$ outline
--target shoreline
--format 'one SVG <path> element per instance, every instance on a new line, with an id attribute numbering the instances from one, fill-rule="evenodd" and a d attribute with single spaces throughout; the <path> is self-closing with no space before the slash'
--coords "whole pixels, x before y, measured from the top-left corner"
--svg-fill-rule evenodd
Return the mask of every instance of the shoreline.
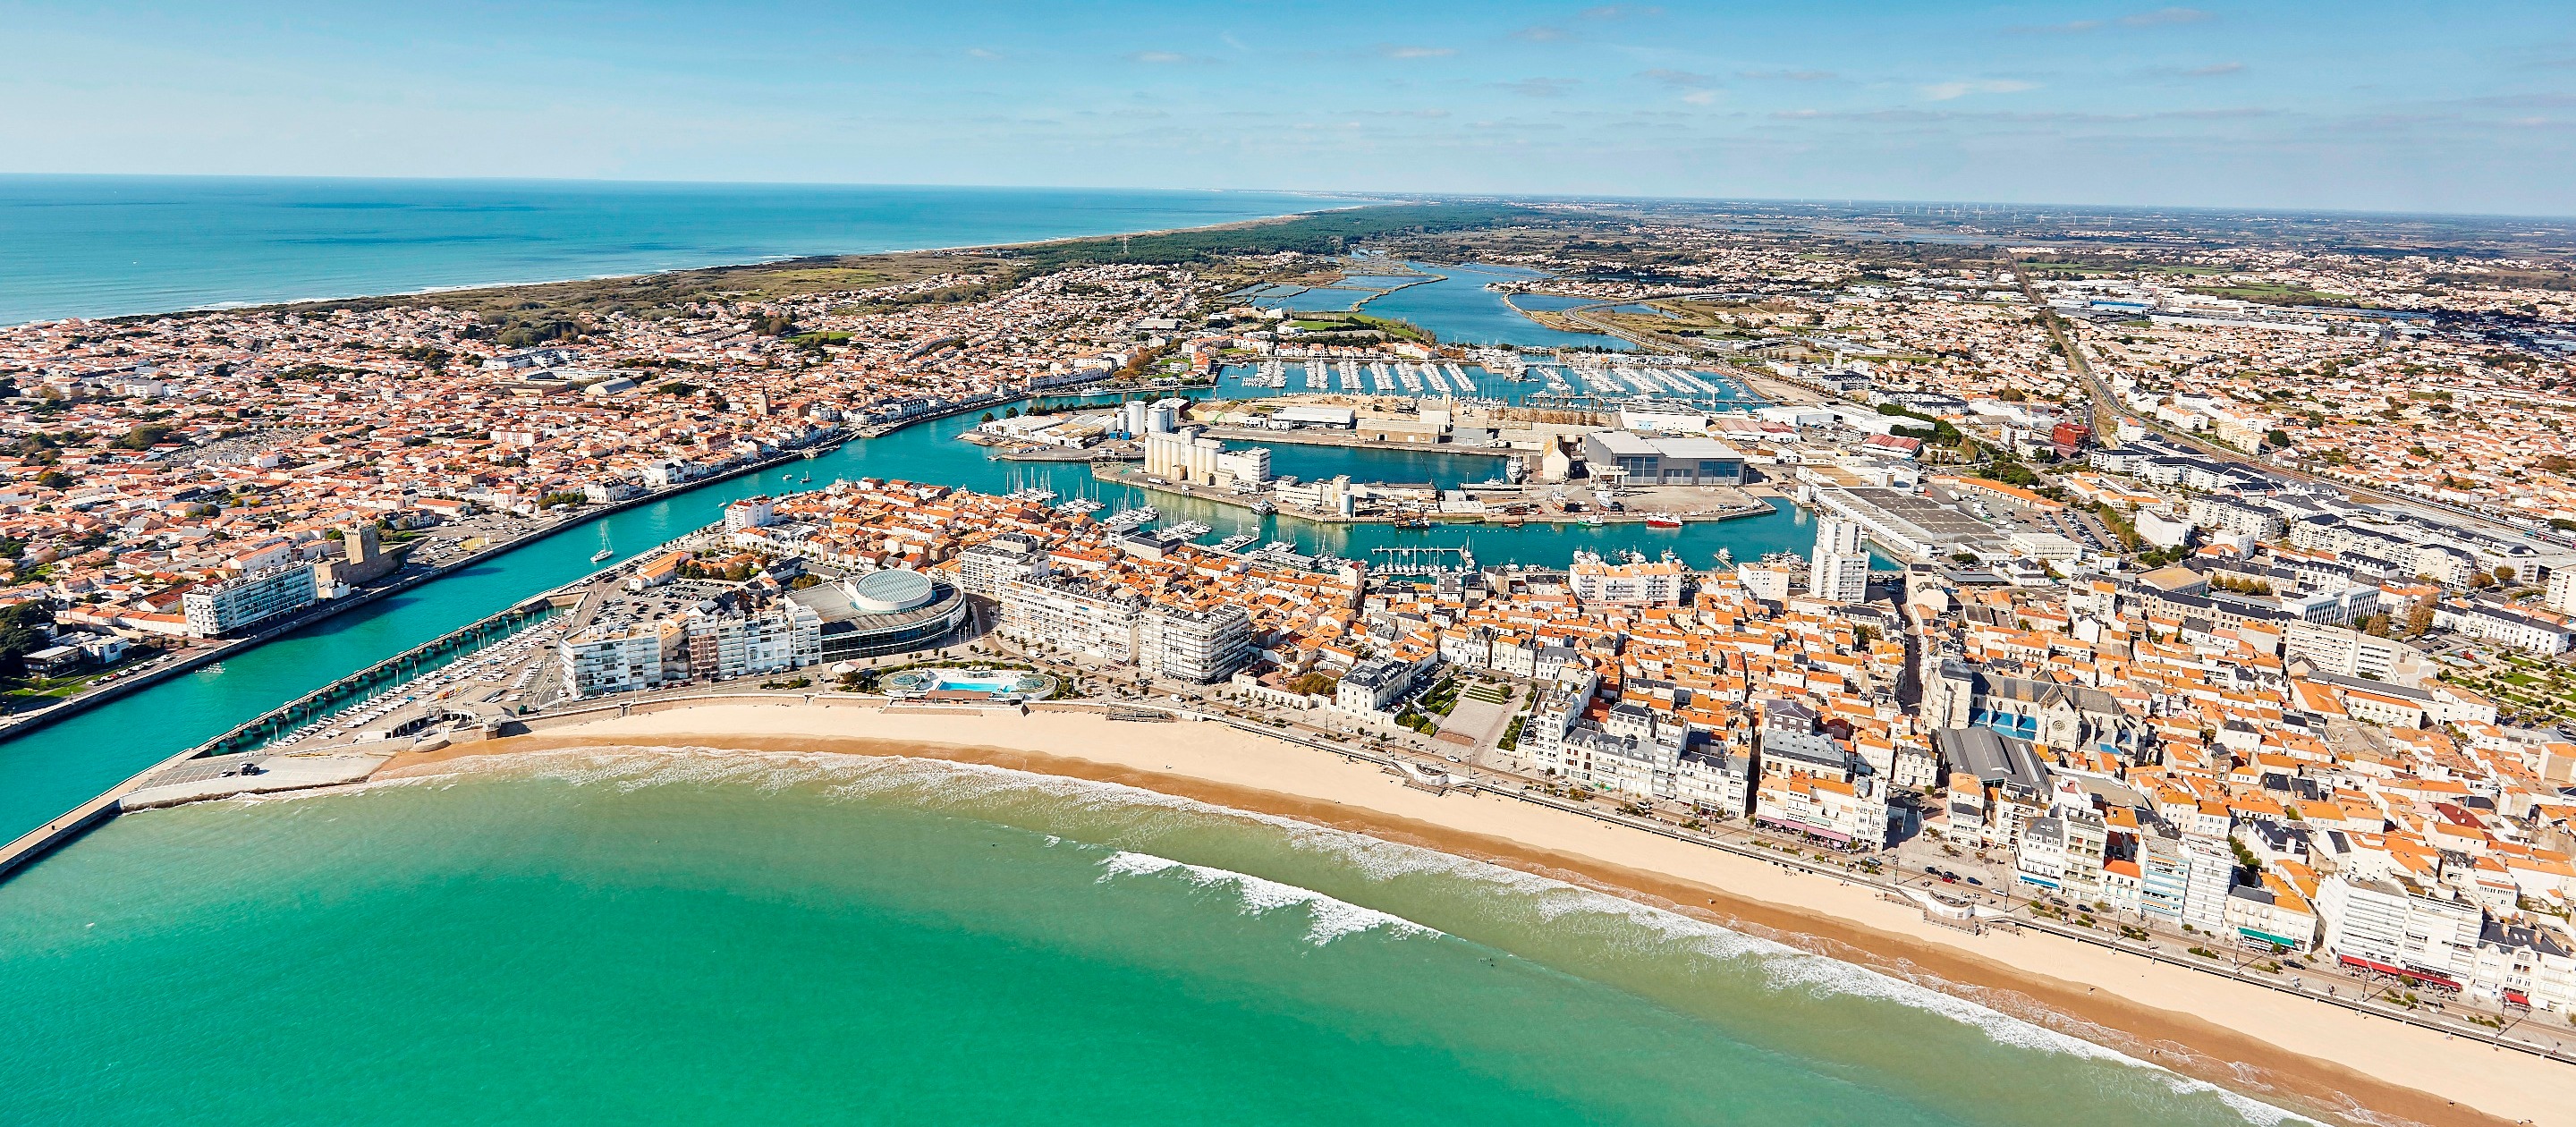
<path id="1" fill-rule="evenodd" d="M 1916 906 L 1890 903 L 1876 891 L 1540 805 L 1460 792 L 1440 795 L 1405 787 L 1373 764 L 1208 723 L 1122 724 L 1096 716 L 803 705 L 791 699 L 774 703 L 718 703 L 594 720 L 545 732 L 398 756 L 373 776 L 378 780 L 437 774 L 441 764 L 463 758 L 596 747 L 695 748 L 936 758 L 1118 784 L 1415 845 L 1610 892 L 1929 986 L 2191 1077 L 2272 1101 L 2293 1100 L 2299 1113 L 2345 1118 L 2354 1106 L 2427 1124 L 2520 1122 L 2576 1124 L 2576 1071 L 2552 1062 L 2166 965 L 2033 932 L 1970 935 L 1925 922 Z M 2473 1105 L 2454 1102 L 2463 1091 L 2480 1094 Z"/>
<path id="2" fill-rule="evenodd" d="M 593 282 L 620 282 L 707 271 L 750 270 L 824 264 L 907 254 L 944 255 L 1020 250 L 1085 241 L 1243 228 L 1384 204 L 1391 201 L 1363 198 L 1351 202 L 1197 226 L 1111 231 L 1002 242 L 784 254 L 751 260 L 723 261 L 648 270 L 534 280 L 463 283 L 394 291 L 260 301 L 228 301 L 152 311 L 40 318 L 0 324 L 0 330 L 70 321 L 113 323 L 168 317 L 195 317 L 213 314 L 305 309 L 357 301 L 394 301 L 519 290 Z M 1125 189 L 1190 194 L 1188 189 Z M 1201 190 L 1210 195 L 1243 194 L 1224 190 Z M 904 185 L 853 185 L 857 187 L 915 187 Z"/>
<path id="3" fill-rule="evenodd" d="M 455 573 L 490 562 L 570 530 L 586 527 L 619 513 L 805 458 L 810 447 L 789 449 L 674 486 L 644 492 L 625 499 L 585 506 L 561 520 L 522 532 L 505 541 L 495 542 L 421 572 L 363 588 L 338 599 L 324 600 L 280 622 L 259 627 L 248 634 L 205 647 L 149 674 L 75 694 L 43 708 L 14 714 L 0 722 L 0 742 L 6 742 L 146 690 L 181 675 L 241 654 L 397 595 L 419 589 Z M 626 559 L 617 559 L 570 582 L 582 582 L 604 570 L 624 565 Z M 223 739 L 220 735 L 191 749 L 191 754 Z M 542 598 L 563 584 L 528 597 Z"/>

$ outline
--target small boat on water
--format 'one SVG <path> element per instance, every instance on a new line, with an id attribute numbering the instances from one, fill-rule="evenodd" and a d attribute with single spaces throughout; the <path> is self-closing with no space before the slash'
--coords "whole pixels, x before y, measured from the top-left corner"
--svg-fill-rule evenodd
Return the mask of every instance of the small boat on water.
<path id="1" fill-rule="evenodd" d="M 610 548 L 603 548 L 591 557 L 591 562 L 595 564 L 606 562 L 614 556 L 614 550 Z"/>
<path id="2" fill-rule="evenodd" d="M 1658 515 L 1648 517 L 1644 523 L 1650 528 L 1661 529 L 1678 529 L 1682 527 L 1682 521 L 1669 516 Z"/>

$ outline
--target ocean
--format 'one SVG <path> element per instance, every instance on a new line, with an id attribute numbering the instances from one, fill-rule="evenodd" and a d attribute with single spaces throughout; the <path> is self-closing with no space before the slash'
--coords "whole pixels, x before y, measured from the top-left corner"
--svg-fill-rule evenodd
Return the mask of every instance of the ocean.
<path id="1" fill-rule="evenodd" d="M 605 182 L 0 175 L 0 325 L 69 317 L 92 317 L 630 274 L 800 256 L 977 245 L 1206 225 L 1344 206 L 1350 199 L 1262 192 Z"/>
<path id="2" fill-rule="evenodd" d="M 0 923 L 0 1010 L 16 1017 L 0 1048 L 0 1121 L 16 1123 L 687 1122 L 1742 1124 L 2020 1125 L 2277 1123 L 2279 1111 L 1970 1002 L 1676 914 L 1480 862 L 1106 785 L 919 760 L 609 750 L 508 757 L 460 766 L 460 774 L 330 795 L 212 804 L 130 815 L 11 881 Z"/>

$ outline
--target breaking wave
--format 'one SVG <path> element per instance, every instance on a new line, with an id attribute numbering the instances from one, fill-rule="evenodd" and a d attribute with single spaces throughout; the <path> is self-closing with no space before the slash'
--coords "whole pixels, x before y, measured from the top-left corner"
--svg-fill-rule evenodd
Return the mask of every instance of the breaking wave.
<path id="1" fill-rule="evenodd" d="M 1100 863 L 1105 872 L 1098 878 L 1103 884 L 1119 877 L 1175 875 L 1200 888 L 1229 890 L 1239 897 L 1246 915 L 1261 916 L 1282 908 L 1303 907 L 1310 917 L 1307 940 L 1319 946 L 1344 936 L 1383 929 L 1399 936 L 1439 936 L 1443 933 L 1387 913 L 1345 902 L 1315 891 L 1233 871 L 1186 863 L 1151 855 L 1121 850 Z"/>
<path id="2" fill-rule="evenodd" d="M 1467 903 L 1507 926 L 1543 929 L 1616 953 L 1662 960 L 1681 955 L 1752 975 L 1763 989 L 1815 998 L 1852 997 L 1895 1004 L 1949 1018 L 2004 1047 L 2135 1067 L 2152 1074 L 2175 1094 L 2213 1096 L 2251 1124 L 2312 1122 L 2282 1108 L 1956 994 L 1616 894 L 1476 859 L 1129 786 L 939 759 L 714 749 L 613 746 L 461 758 L 442 765 L 442 773 L 338 789 L 343 796 L 381 786 L 452 785 L 467 775 L 535 778 L 627 792 L 671 786 L 735 785 L 770 791 L 805 789 L 843 800 L 889 799 L 1008 824 L 1046 824 L 1045 841 L 1108 847 L 1097 881 L 1160 877 L 1234 895 L 1248 916 L 1299 908 L 1308 915 L 1307 941 L 1319 945 L 1371 931 L 1394 937 L 1443 937 L 1457 933 L 1301 886 L 1224 868 L 1181 861 L 1125 846 L 1208 826 L 1209 818 L 1265 827 L 1298 852 L 1327 863 L 1375 894 L 1427 883 L 1466 881 L 1441 899 Z M 291 793 L 256 801 L 296 801 Z M 2374 1119 L 2357 1107 L 2350 1118 Z"/>

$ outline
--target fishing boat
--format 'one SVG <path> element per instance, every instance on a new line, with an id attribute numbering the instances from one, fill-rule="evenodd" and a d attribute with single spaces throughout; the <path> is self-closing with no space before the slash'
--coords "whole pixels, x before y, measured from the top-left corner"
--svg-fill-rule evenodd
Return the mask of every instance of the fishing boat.
<path id="1" fill-rule="evenodd" d="M 1654 515 L 1647 518 L 1645 522 L 1648 528 L 1663 529 L 1678 529 L 1682 527 L 1682 522 L 1674 517 L 1659 515 Z"/>

